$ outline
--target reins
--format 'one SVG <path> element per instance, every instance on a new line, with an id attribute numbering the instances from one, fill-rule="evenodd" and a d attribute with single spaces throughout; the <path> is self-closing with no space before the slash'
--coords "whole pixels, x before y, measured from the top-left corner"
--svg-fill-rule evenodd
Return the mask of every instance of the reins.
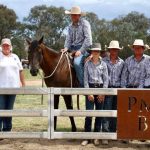
<path id="1" fill-rule="evenodd" d="M 68 52 L 62 52 L 58 62 L 56 66 L 50 75 L 46 76 L 41 75 L 40 71 L 39 73 L 41 77 L 41 78 L 46 79 L 52 77 L 56 71 L 58 67 L 63 56 L 64 53 L 65 55 L 66 56 L 69 68 L 70 75 L 71 87 L 72 89 L 72 76 L 71 67 L 68 55 Z"/>

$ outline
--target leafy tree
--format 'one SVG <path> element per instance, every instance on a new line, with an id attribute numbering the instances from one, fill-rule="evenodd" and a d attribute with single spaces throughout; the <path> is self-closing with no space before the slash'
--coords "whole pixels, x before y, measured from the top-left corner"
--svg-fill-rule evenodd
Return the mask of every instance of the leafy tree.
<path id="1" fill-rule="evenodd" d="M 93 43 L 96 42 L 100 42 L 102 46 L 102 48 L 105 48 L 105 45 L 109 43 L 110 39 L 108 35 L 109 31 L 109 27 L 107 26 L 109 26 L 109 22 L 108 22 L 105 20 L 104 19 L 100 20 L 97 15 L 91 12 L 87 14 L 86 19 L 90 22 L 91 26 L 92 33 Z"/>
<path id="2" fill-rule="evenodd" d="M 2 38 L 7 37 L 11 38 L 13 34 L 15 29 L 16 29 L 16 25 L 17 23 L 16 21 L 17 17 L 14 11 L 15 10 L 10 9 L 3 5 L 0 5 L 0 40 L 2 40 Z"/>
<path id="3" fill-rule="evenodd" d="M 43 34 L 45 38 L 45 40 L 44 40 L 47 45 L 57 50 L 63 47 L 64 43 L 64 31 L 66 27 L 68 24 L 68 19 L 65 14 L 64 11 L 66 10 L 62 7 L 59 7 L 59 8 L 52 6 L 48 7 L 44 5 L 40 6 L 36 6 L 31 9 L 29 16 L 24 19 L 24 20 L 27 25 L 29 31 L 30 29 L 30 34 L 32 31 L 32 38 L 40 38 Z"/>

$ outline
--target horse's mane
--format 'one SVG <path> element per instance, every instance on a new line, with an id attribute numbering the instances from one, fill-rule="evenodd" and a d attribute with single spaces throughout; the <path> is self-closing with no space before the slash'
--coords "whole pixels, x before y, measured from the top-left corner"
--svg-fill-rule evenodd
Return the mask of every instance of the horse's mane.
<path id="1" fill-rule="evenodd" d="M 53 52 L 54 53 L 59 54 L 59 52 L 53 49 L 46 46 L 46 47 L 48 50 Z"/>
<path id="2" fill-rule="evenodd" d="M 45 45 L 47 44 L 43 43 L 41 44 L 47 49 L 53 53 L 58 55 L 59 53 L 59 52 L 51 48 L 50 48 L 47 46 Z"/>
<path id="3" fill-rule="evenodd" d="M 47 47 L 45 43 L 42 43 L 42 47 L 46 48 L 48 50 L 53 53 L 57 55 L 59 54 L 59 52 L 51 48 L 48 47 L 48 45 Z M 37 39 L 36 41 L 35 39 L 33 42 L 32 40 L 32 46 L 34 50 L 37 46 L 38 44 L 38 43 Z"/>

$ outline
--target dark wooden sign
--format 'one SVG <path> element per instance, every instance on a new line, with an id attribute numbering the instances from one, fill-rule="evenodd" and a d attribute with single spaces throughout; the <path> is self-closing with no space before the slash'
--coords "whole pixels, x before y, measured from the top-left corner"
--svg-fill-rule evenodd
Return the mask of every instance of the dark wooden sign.
<path id="1" fill-rule="evenodd" d="M 117 138 L 120 139 L 150 139 L 150 91 L 148 90 L 118 90 L 118 104 L 117 108 L 118 112 L 117 130 Z"/>

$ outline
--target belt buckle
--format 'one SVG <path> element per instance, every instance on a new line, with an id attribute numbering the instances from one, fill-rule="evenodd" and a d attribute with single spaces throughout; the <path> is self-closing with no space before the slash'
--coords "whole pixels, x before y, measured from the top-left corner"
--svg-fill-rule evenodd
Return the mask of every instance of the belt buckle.
<path id="1" fill-rule="evenodd" d="M 99 86 L 98 82 L 97 84 L 96 82 L 94 85 L 95 88 L 98 88 Z"/>

